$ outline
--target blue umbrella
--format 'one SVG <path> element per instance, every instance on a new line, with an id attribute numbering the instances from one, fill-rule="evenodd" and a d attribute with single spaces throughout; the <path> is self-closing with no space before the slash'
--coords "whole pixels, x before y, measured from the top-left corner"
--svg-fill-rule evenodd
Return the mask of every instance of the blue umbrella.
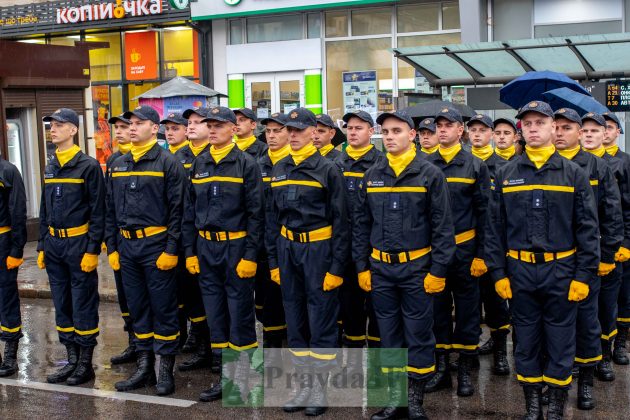
<path id="1" fill-rule="evenodd" d="M 552 108 L 555 111 L 561 108 L 571 108 L 578 112 L 579 116 L 591 112 L 600 114 L 609 111 L 606 107 L 597 101 L 592 97 L 574 91 L 565 87 L 561 88 L 555 89 L 543 93 L 544 98 Z"/>
<path id="2" fill-rule="evenodd" d="M 527 103 L 533 100 L 543 100 L 542 93 L 555 89 L 564 87 L 591 97 L 590 93 L 575 81 L 564 74 L 550 71 L 531 71 L 513 80 L 500 89 L 500 101 L 510 106 L 515 109 L 518 109 Z"/>

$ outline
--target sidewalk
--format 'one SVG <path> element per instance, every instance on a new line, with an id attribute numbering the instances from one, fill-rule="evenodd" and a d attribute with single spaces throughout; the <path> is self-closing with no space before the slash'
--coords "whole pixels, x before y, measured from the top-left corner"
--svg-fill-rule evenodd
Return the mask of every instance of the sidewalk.
<path id="1" fill-rule="evenodd" d="M 46 270 L 40 270 L 37 266 L 37 261 L 36 242 L 28 242 L 25 247 L 24 252 L 24 262 L 19 269 L 18 278 L 18 287 L 20 297 L 29 298 L 38 298 L 51 299 L 51 293 Z M 102 252 L 99 259 L 98 273 L 99 281 L 99 293 L 101 301 L 110 302 L 117 302 L 117 295 L 113 273 L 108 263 L 106 253 Z"/>

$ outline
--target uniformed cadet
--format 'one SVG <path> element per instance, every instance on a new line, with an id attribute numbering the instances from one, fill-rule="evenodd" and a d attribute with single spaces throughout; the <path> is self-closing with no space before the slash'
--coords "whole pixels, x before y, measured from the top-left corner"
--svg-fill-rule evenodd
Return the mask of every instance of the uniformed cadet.
<path id="1" fill-rule="evenodd" d="M 242 108 L 234 111 L 237 119 L 236 130 L 234 137 L 234 141 L 239 149 L 245 152 L 257 160 L 267 152 L 267 145 L 263 142 L 257 139 L 254 133 L 257 126 L 257 119 L 255 114 L 250 108 Z"/>
<path id="2" fill-rule="evenodd" d="M 160 147 L 156 138 L 160 119 L 158 113 L 150 106 L 139 106 L 132 111 L 124 112 L 123 117 L 130 120 L 132 149 L 112 163 L 108 208 L 108 229 L 114 230 L 107 235 L 119 234 L 116 250 L 109 249 L 110 261 L 121 266 L 123 284 L 134 326 L 137 361 L 137 369 L 128 379 L 115 384 L 117 391 L 128 391 L 156 383 L 154 367 L 155 355 L 160 355 L 160 363 L 156 389 L 157 395 L 168 395 L 175 391 L 173 368 L 180 334 L 178 325 L 176 271 L 182 220 L 183 195 L 186 178 L 184 170 L 170 152 Z"/>
<path id="3" fill-rule="evenodd" d="M 379 326 L 383 348 L 408 348 L 407 366 L 400 366 L 400 361 L 390 360 L 382 354 L 381 361 L 384 372 L 405 369 L 409 378 L 408 411 L 400 407 L 404 402 L 394 376 L 388 374 L 389 390 L 389 405 L 373 415 L 372 420 L 405 418 L 414 419 L 427 419 L 423 407 L 424 388 L 428 378 L 435 371 L 433 323 L 433 295 L 444 290 L 448 268 L 455 251 L 454 232 L 445 177 L 440 170 L 420 157 L 413 144 L 415 133 L 413 120 L 402 111 L 380 114 L 376 122 L 382 126 L 384 145 L 388 153 L 386 159 L 381 159 L 368 169 L 358 187 L 358 194 L 353 223 L 353 256 L 359 276 L 359 283 L 364 290 L 370 290 Z"/>
<path id="4" fill-rule="evenodd" d="M 113 269 L 118 301 L 124 323 L 124 329 L 128 335 L 128 346 L 121 354 L 111 357 L 111 364 L 121 364 L 131 362 L 136 360 L 134 336 L 133 331 L 133 323 L 129 311 L 127 300 L 122 282 L 122 276 L 118 262 L 114 256 L 112 269 Z M 114 137 L 117 143 L 118 150 L 109 157 L 106 163 L 105 182 L 107 187 L 111 180 L 111 165 L 117 158 L 127 153 L 131 150 L 130 126 L 130 121 L 121 115 L 110 118 L 108 121 L 112 126 Z M 105 244 L 110 249 L 117 249 L 116 241 L 118 240 L 118 233 L 113 229 L 110 228 L 105 230 Z M 105 199 L 109 201 L 110 196 Z M 107 191 L 111 191 L 108 187 Z"/>
<path id="5" fill-rule="evenodd" d="M 4 358 L 0 365 L 0 377 L 12 376 L 18 370 L 17 355 L 19 340 L 23 336 L 20 309 L 20 302 L 17 284 L 18 269 L 23 262 L 23 249 L 27 240 L 26 225 L 26 200 L 24 183 L 17 167 L 8 161 L 0 157 L 0 262 L 0 294 L 0 340 L 5 341 Z"/>
<path id="6" fill-rule="evenodd" d="M 61 108 L 42 120 L 50 123 L 51 138 L 57 149 L 44 170 L 44 186 L 42 192 L 40 211 L 40 233 L 38 245 L 38 267 L 47 269 L 55 311 L 56 325 L 60 341 L 67 348 L 68 364 L 46 378 L 49 383 L 65 382 L 69 385 L 79 385 L 94 378 L 92 356 L 99 330 L 98 308 L 99 304 L 97 266 L 104 234 L 105 210 L 105 188 L 102 170 L 97 160 L 83 153 L 73 140 L 79 129 L 79 118 L 76 112 L 67 108 Z"/>
<path id="7" fill-rule="evenodd" d="M 516 145 L 518 138 L 516 124 L 510 119 L 504 118 L 500 118 L 493 121 L 494 129 L 493 139 L 495 144 L 495 153 L 502 159 L 496 162 L 496 168 L 497 170 L 511 160 L 516 156 Z"/>
<path id="8" fill-rule="evenodd" d="M 603 156 L 605 151 L 601 144 L 604 134 L 605 119 L 598 114 L 586 114 L 582 119 L 573 108 L 561 108 L 555 112 L 556 134 L 554 142 L 559 154 L 579 165 L 589 179 L 596 200 L 600 233 L 600 248 L 601 252 L 598 275 L 590 285 L 588 297 L 579 303 L 576 322 L 577 330 L 575 364 L 579 368 L 578 385 L 578 408 L 586 410 L 594 408 L 592 391 L 595 366 L 602 358 L 602 349 L 606 343 L 600 344 L 600 336 L 608 336 L 615 327 L 615 318 L 613 312 L 617 300 L 621 277 L 619 271 L 615 269 L 614 256 L 623 239 L 623 231 L 619 190 L 611 169 L 604 160 L 587 152 L 592 151 Z M 579 147 L 581 136 L 584 150 Z M 606 357 L 610 360 L 610 346 Z"/>
<path id="9" fill-rule="evenodd" d="M 254 159 L 235 145 L 232 140 L 236 130 L 237 116 L 228 108 L 218 106 L 210 109 L 204 120 L 208 126 L 211 146 L 208 153 L 198 156 L 191 169 L 191 183 L 186 198 L 183 241 L 186 252 L 186 265 L 190 272 L 199 274 L 199 282 L 210 329 L 211 345 L 213 349 L 229 348 L 239 354 L 234 378 L 226 377 L 227 366 L 224 359 L 223 379 L 234 379 L 235 383 L 227 400 L 239 404 L 242 390 L 247 388 L 250 352 L 258 346 L 255 327 L 254 298 L 254 279 L 257 269 L 256 261 L 262 244 L 264 219 L 262 181 L 260 171 Z M 208 390 L 200 394 L 200 401 L 213 401 L 221 398 L 223 393 L 222 384 L 220 379 Z"/>
<path id="10" fill-rule="evenodd" d="M 543 383 L 550 387 L 548 418 L 562 419 L 567 390 L 572 380 L 571 373 L 575 355 L 577 302 L 586 298 L 597 271 L 599 259 L 599 233 L 594 195 L 584 171 L 555 152 L 551 139 L 556 127 L 550 106 L 543 102 L 531 101 L 518 112 L 527 144 L 525 153 L 500 169 L 496 174 L 494 190 L 491 195 L 484 255 L 497 292 L 503 298 L 509 299 L 513 325 L 518 344 L 515 353 L 517 378 L 524 387 L 527 417 L 533 419 L 542 418 L 541 397 Z"/>
<path id="11" fill-rule="evenodd" d="M 423 156 L 429 155 L 436 152 L 439 146 L 439 142 L 438 137 L 436 131 L 435 122 L 433 118 L 425 118 L 420 122 L 418 127 L 418 131 L 420 142 L 420 151 L 423 153 L 419 156 L 425 157 Z"/>
<path id="12" fill-rule="evenodd" d="M 447 107 L 435 116 L 435 120 L 440 146 L 437 153 L 427 156 L 428 161 L 436 165 L 445 175 L 449 191 L 457 248 L 446 278 L 446 290 L 436 296 L 434 306 L 434 331 L 436 338 L 436 354 L 438 363 L 436 375 L 427 384 L 427 393 L 452 386 L 449 370 L 449 350 L 456 350 L 459 354 L 457 395 L 462 396 L 471 396 L 474 390 L 470 374 L 471 366 L 477 354 L 480 331 L 480 321 L 479 306 L 480 295 L 478 282 L 472 275 L 479 276 L 485 273 L 486 269 L 484 261 L 484 235 L 489 186 L 489 176 L 487 167 L 482 161 L 463 149 L 460 140 L 464 129 L 462 116 L 455 108 Z M 455 327 L 453 332 L 451 317 L 453 302 L 455 307 Z"/>
<path id="13" fill-rule="evenodd" d="M 306 108 L 298 108 L 290 111 L 286 125 L 289 131 L 291 151 L 289 156 L 280 161 L 273 167 L 271 183 L 276 226 L 271 228 L 277 235 L 276 248 L 269 249 L 269 259 L 277 261 L 278 267 L 273 275 L 279 275 L 288 329 L 288 341 L 297 375 L 301 379 L 297 394 L 284 407 L 285 412 L 295 412 L 306 408 L 306 415 L 315 416 L 324 413 L 327 405 L 325 385 L 331 369 L 336 363 L 338 304 L 338 287 L 342 284 L 345 265 L 349 252 L 349 230 L 343 177 L 338 167 L 320 154 L 311 142 L 317 122 L 314 114 Z"/>
<path id="14" fill-rule="evenodd" d="M 331 160 L 337 159 L 341 152 L 334 147 L 332 141 L 336 133 L 336 125 L 330 116 L 326 114 L 316 114 L 317 124 L 313 137 L 313 144 L 319 151 L 321 155 L 326 157 Z"/>
<path id="15" fill-rule="evenodd" d="M 187 146 L 189 143 L 187 136 L 187 130 L 188 120 L 179 113 L 170 113 L 159 123 L 164 126 L 164 132 L 166 140 L 168 144 L 168 149 L 172 154 L 176 154 L 177 151 Z"/>
<path id="16" fill-rule="evenodd" d="M 622 214 L 624 225 L 624 240 L 615 257 L 618 266 L 622 264 L 622 283 L 619 293 L 616 321 L 618 333 L 614 338 L 613 361 L 619 365 L 626 365 L 630 363 L 627 353 L 626 346 L 630 324 L 630 264 L 625 263 L 630 257 L 630 155 L 620 150 L 617 144 L 618 136 L 623 133 L 619 120 L 613 112 L 607 112 L 601 115 L 606 119 L 606 129 L 603 144 L 607 153 L 603 158 L 610 163 L 617 180 L 620 189 L 621 197 Z M 604 366 L 605 362 L 601 361 L 603 365 L 599 367 L 598 372 L 600 379 L 605 377 L 611 379 L 612 366 Z M 608 336 L 614 336 L 613 332 Z"/>
<path id="17" fill-rule="evenodd" d="M 484 319 L 491 332 L 491 338 L 493 358 L 493 373 L 497 375 L 509 375 L 509 365 L 507 359 L 507 335 L 509 334 L 510 320 L 507 302 L 499 297 L 494 290 L 494 283 L 485 272 L 480 276 L 473 272 L 473 276 L 479 277 L 481 301 L 485 315 Z M 492 189 L 497 168 L 507 161 L 496 154 L 491 144 L 494 127 L 493 121 L 486 115 L 476 113 L 467 123 L 470 138 L 472 154 L 482 160 L 487 166 L 490 178 L 490 184 Z"/>

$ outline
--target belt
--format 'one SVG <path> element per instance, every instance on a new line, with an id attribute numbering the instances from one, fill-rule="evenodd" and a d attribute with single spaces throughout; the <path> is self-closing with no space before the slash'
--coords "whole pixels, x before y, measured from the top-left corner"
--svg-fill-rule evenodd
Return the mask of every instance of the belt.
<path id="1" fill-rule="evenodd" d="M 536 264 L 540 264 L 568 257 L 572 255 L 576 252 L 575 248 L 568 251 L 558 252 L 535 252 L 519 250 L 509 250 L 507 255 L 511 258 L 520 260 L 526 262 Z"/>
<path id="2" fill-rule="evenodd" d="M 466 242 L 475 238 L 476 234 L 475 228 L 470 230 L 466 231 L 455 235 L 455 240 L 456 244 L 460 244 Z"/>
<path id="3" fill-rule="evenodd" d="M 247 236 L 247 232 L 245 231 L 230 232 L 224 231 L 214 232 L 216 231 L 199 231 L 199 235 L 207 240 L 212 241 L 222 241 L 233 240 L 243 238 Z"/>
<path id="4" fill-rule="evenodd" d="M 140 239 L 156 235 L 167 231 L 167 227 L 163 226 L 149 226 L 149 227 L 133 230 L 120 229 L 120 234 L 126 239 Z"/>
<path id="5" fill-rule="evenodd" d="M 51 236 L 59 237 L 61 238 L 74 237 L 86 234 L 88 231 L 89 224 L 87 223 L 78 227 L 66 228 L 62 228 L 60 229 L 52 227 L 49 227 L 49 232 Z"/>
<path id="6" fill-rule="evenodd" d="M 3 234 L 11 231 L 11 227 L 9 226 L 3 226 L 1 227 L 0 228 L 0 234 Z"/>
<path id="7" fill-rule="evenodd" d="M 326 240 L 332 238 L 332 226 L 328 226 L 307 232 L 295 232 L 288 229 L 284 226 L 282 226 L 280 234 L 287 239 L 296 242 L 305 243 Z"/>
<path id="8" fill-rule="evenodd" d="M 374 247 L 372 251 L 371 257 L 375 259 L 389 264 L 400 263 L 404 263 L 412 261 L 418 259 L 427 254 L 431 251 L 431 247 L 428 247 L 420 249 L 398 253 L 387 253 L 379 250 Z"/>

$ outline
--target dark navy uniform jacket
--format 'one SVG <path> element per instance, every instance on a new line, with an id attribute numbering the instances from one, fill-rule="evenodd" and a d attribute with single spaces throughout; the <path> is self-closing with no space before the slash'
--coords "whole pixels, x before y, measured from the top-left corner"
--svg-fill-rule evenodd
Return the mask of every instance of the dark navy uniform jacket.
<path id="1" fill-rule="evenodd" d="M 196 157 L 192 151 L 189 145 L 187 145 L 176 151 L 174 155 L 176 159 L 180 162 L 188 174 L 192 168 L 192 164 Z M 200 152 L 198 156 L 200 156 L 205 153 L 208 153 L 210 145 L 211 144 L 207 144 L 205 148 Z"/>
<path id="2" fill-rule="evenodd" d="M 277 238 L 277 233 L 272 230 L 277 227 L 277 223 L 274 221 L 276 216 L 274 212 L 272 191 L 271 188 L 271 176 L 273 165 L 268 153 L 266 153 L 257 161 L 261 172 L 263 185 L 264 219 L 264 249 L 268 254 L 268 249 L 273 249 L 275 255 L 275 241 Z M 273 265 L 269 264 L 271 268 L 277 268 L 278 266 L 277 262 L 274 258 Z"/>
<path id="3" fill-rule="evenodd" d="M 5 227 L 10 227 L 11 231 L 3 234 L 10 235 L 10 247 L 7 251 L 9 256 L 16 258 L 23 258 L 23 249 L 27 241 L 26 222 L 26 199 L 24 183 L 17 167 L 8 161 L 0 157 L 0 226 Z"/>
<path id="4" fill-rule="evenodd" d="M 325 156 L 328 159 L 332 161 L 336 161 L 342 154 L 343 153 L 335 148 L 334 148 L 328 152 Z"/>
<path id="5" fill-rule="evenodd" d="M 630 249 L 630 155 L 620 150 L 613 156 L 606 153 L 603 158 L 610 166 L 617 181 L 620 192 L 623 223 L 624 226 L 623 233 L 624 238 L 622 244 L 623 247 Z"/>
<path id="6" fill-rule="evenodd" d="M 268 150 L 268 145 L 265 143 L 257 139 L 251 146 L 247 148 L 244 152 L 251 156 L 256 161 L 266 154 Z"/>

